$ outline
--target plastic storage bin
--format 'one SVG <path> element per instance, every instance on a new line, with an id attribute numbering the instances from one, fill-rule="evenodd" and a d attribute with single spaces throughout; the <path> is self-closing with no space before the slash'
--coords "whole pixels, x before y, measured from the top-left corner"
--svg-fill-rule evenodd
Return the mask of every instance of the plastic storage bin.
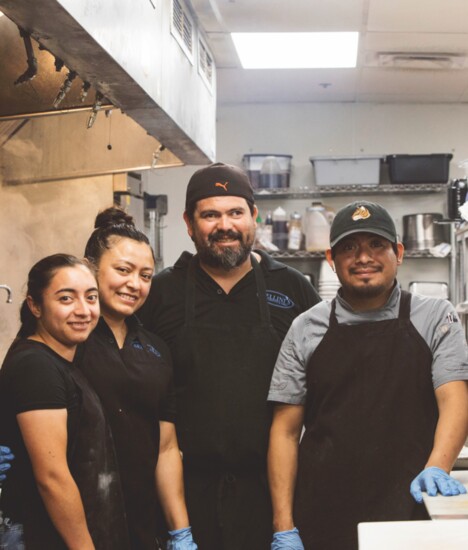
<path id="1" fill-rule="evenodd" d="M 289 188 L 292 155 L 266 154 L 245 154 L 242 159 L 242 163 L 244 168 L 248 174 L 249 178 L 254 189 Z M 278 167 L 278 173 L 273 173 L 271 167 L 274 162 Z"/>
<path id="2" fill-rule="evenodd" d="M 365 156 L 361 157 L 310 157 L 310 162 L 313 164 L 315 173 L 315 181 L 318 186 L 360 185 L 369 186 L 373 186 L 379 184 L 380 178 L 380 167 L 382 156 Z"/>
<path id="3" fill-rule="evenodd" d="M 439 154 L 417 155 L 396 154 L 387 156 L 386 160 L 388 164 L 390 181 L 395 184 L 402 183 L 410 184 L 411 183 L 447 183 L 449 176 L 449 164 L 454 155 L 450 154 Z"/>

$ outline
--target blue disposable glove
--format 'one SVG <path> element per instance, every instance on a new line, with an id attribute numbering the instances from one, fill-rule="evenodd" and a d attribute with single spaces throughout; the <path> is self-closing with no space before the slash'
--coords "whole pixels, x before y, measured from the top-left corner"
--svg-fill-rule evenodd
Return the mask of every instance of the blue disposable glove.
<path id="1" fill-rule="evenodd" d="M 299 532 L 297 528 L 293 528 L 292 530 L 276 532 L 273 536 L 273 542 L 272 540 L 271 550 L 304 550 L 304 547 L 299 535 Z"/>
<path id="2" fill-rule="evenodd" d="M 14 456 L 9 448 L 4 446 L 0 446 L 0 482 L 6 479 L 5 473 L 11 466 L 10 461 L 14 459 Z"/>
<path id="3" fill-rule="evenodd" d="M 170 539 L 167 545 L 167 550 L 198 550 L 198 547 L 193 540 L 191 529 L 190 525 L 189 527 L 171 531 L 169 531 Z"/>
<path id="4" fill-rule="evenodd" d="M 413 497 L 418 503 L 422 503 L 422 491 L 426 491 L 429 496 L 435 496 L 439 492 L 444 496 L 452 496 L 467 493 L 467 491 L 463 484 L 452 477 L 443 470 L 437 467 L 430 467 L 423 470 L 412 482 L 410 487 L 410 491 Z"/>

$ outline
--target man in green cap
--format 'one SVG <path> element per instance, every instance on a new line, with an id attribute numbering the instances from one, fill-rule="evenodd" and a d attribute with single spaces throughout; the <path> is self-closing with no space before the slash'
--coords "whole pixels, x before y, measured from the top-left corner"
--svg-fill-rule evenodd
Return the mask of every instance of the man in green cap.
<path id="1" fill-rule="evenodd" d="M 238 167 L 221 163 L 216 163 L 195 171 L 187 187 L 184 220 L 197 252 L 195 256 L 185 251 L 174 266 L 163 271 L 154 278 L 150 294 L 140 316 L 146 328 L 155 332 L 166 341 L 172 352 L 177 405 L 176 427 L 183 458 L 187 507 L 195 539 L 202 550 L 269 550 L 272 537 L 271 504 L 266 473 L 266 459 L 271 413 L 267 398 L 271 376 L 281 342 L 294 318 L 321 300 L 313 287 L 301 273 L 270 258 L 265 252 L 252 250 L 258 213 L 248 175 Z"/>
<path id="2" fill-rule="evenodd" d="M 448 301 L 409 294 L 402 290 L 396 279 L 398 266 L 402 263 L 404 247 L 398 240 L 393 218 L 378 204 L 360 201 L 348 205 L 338 212 L 331 226 L 330 246 L 325 256 L 342 284 L 335 300 L 322 302 L 298 317 L 293 323 L 281 347 L 270 387 L 269 400 L 275 403 L 269 450 L 269 475 L 274 514 L 274 529 L 282 533 L 290 533 L 287 546 L 275 545 L 275 550 L 283 548 L 314 550 L 358 550 L 357 527 L 358 522 L 427 519 L 421 492 L 451 496 L 467 491 L 449 474 L 468 434 L 468 362 L 466 341 L 456 312 Z M 299 444 L 303 424 L 305 431 Z"/>

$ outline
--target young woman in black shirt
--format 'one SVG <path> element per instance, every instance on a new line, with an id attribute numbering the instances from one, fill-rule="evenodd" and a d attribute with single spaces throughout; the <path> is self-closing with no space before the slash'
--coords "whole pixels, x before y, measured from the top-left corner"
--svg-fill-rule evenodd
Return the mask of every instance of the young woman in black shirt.
<path id="1" fill-rule="evenodd" d="M 142 327 L 135 315 L 148 296 L 154 269 L 154 256 L 147 237 L 134 227 L 133 218 L 118 208 L 109 208 L 97 216 L 94 230 L 86 246 L 85 257 L 96 267 L 102 316 L 97 327 L 81 350 L 80 367 L 99 396 L 111 425 L 125 502 L 131 549 L 139 550 L 154 550 L 156 538 L 167 538 L 167 526 L 170 537 L 167 548 L 173 550 L 197 550 L 192 537 L 185 505 L 181 458 L 174 425 L 175 419 L 171 358 L 167 347 L 162 340 Z"/>
<path id="2" fill-rule="evenodd" d="M 71 463 L 81 416 L 81 390 L 74 381 L 71 372 L 77 344 L 84 342 L 96 325 L 99 317 L 97 282 L 88 265 L 74 257 L 63 254 L 56 254 L 43 259 L 33 266 L 29 274 L 27 296 L 21 308 L 21 328 L 18 336 L 7 353 L 0 375 L 1 440 L 14 451 L 15 460 L 4 484 L 1 505 L 3 517 L 21 525 L 26 549 L 54 550 L 63 548 L 89 550 L 95 549 L 86 520 L 80 489 L 73 476 Z M 98 422 L 94 416 L 91 422 Z"/>

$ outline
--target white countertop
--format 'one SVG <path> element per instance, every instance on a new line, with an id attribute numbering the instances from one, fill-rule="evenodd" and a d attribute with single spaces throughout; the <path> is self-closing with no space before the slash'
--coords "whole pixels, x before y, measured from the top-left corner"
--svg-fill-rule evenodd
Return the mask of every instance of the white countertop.
<path id="1" fill-rule="evenodd" d="M 423 492 L 423 499 L 430 516 L 434 521 L 375 522 L 362 523 L 358 525 L 359 550 L 468 550 L 468 494 L 446 497 L 439 495 L 432 497 Z M 452 471 L 451 475 L 463 483 L 468 491 L 468 470 Z"/>
<path id="2" fill-rule="evenodd" d="M 377 522 L 362 523 L 358 525 L 359 550 L 468 550 L 468 520 L 448 520 L 424 521 Z"/>

